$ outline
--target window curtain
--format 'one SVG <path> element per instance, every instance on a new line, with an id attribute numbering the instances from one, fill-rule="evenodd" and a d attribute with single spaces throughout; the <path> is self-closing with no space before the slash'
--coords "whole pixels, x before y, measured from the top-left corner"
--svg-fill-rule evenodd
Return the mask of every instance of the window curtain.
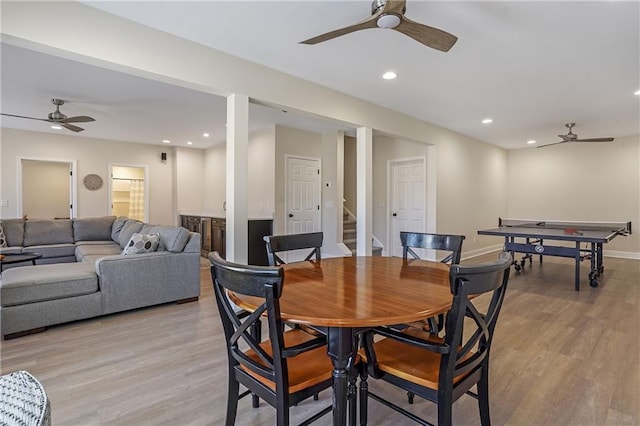
<path id="1" fill-rule="evenodd" d="M 130 190 L 129 211 L 128 217 L 136 220 L 144 221 L 144 180 L 131 180 Z"/>

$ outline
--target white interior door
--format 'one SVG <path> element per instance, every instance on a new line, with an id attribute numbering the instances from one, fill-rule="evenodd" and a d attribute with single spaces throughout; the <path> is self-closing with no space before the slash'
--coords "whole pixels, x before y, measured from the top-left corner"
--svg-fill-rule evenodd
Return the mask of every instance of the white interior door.
<path id="1" fill-rule="evenodd" d="M 425 163 L 424 159 L 392 162 L 390 172 L 391 186 L 390 200 L 391 222 L 391 255 L 402 257 L 402 248 L 399 237 L 400 231 L 424 232 L 425 228 L 426 196 L 426 184 Z M 424 254 L 419 253 L 422 258 Z"/>
<path id="2" fill-rule="evenodd" d="M 292 157 L 287 156 L 286 161 L 287 172 L 286 205 L 286 230 L 287 234 L 311 232 L 321 231 L 320 208 L 320 159 L 315 159 Z"/>

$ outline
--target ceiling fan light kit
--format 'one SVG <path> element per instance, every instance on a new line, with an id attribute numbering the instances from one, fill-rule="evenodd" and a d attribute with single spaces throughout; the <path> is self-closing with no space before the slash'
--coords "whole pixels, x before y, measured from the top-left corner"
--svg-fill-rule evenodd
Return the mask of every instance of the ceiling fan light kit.
<path id="1" fill-rule="evenodd" d="M 457 41 L 457 37 L 442 30 L 419 23 L 410 20 L 404 16 L 406 9 L 406 0 L 373 0 L 371 7 L 371 16 L 361 22 L 316 36 L 299 43 L 313 45 L 357 31 L 372 28 L 393 29 L 411 38 L 428 47 L 445 52 L 448 52 Z"/>
<path id="2" fill-rule="evenodd" d="M 69 123 L 90 122 L 96 121 L 94 118 L 87 116 L 82 116 L 68 117 L 60 111 L 60 106 L 64 105 L 65 101 L 55 98 L 51 99 L 51 103 L 56 106 L 56 111 L 49 113 L 46 119 L 33 117 L 2 113 L 0 115 L 12 117 L 29 119 L 54 123 L 74 132 L 82 132 L 84 129 Z"/>

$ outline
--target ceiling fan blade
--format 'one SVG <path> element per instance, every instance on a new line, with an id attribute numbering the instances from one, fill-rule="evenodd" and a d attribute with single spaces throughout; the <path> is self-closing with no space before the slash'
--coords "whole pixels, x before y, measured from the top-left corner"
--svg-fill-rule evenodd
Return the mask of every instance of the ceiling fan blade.
<path id="1" fill-rule="evenodd" d="M 91 122 L 95 121 L 95 119 L 91 117 L 87 116 L 76 116 L 74 117 L 69 117 L 65 119 L 59 120 L 57 121 L 60 123 L 66 123 L 85 122 Z"/>
<path id="2" fill-rule="evenodd" d="M 537 146 L 535 147 L 537 148 L 541 148 L 550 146 L 554 145 L 563 144 L 561 143 L 571 142 L 568 140 L 562 140 L 564 141 L 548 144 Z"/>
<path id="3" fill-rule="evenodd" d="M 301 42 L 298 44 L 303 44 L 312 45 L 316 44 L 354 32 L 365 29 L 372 28 L 377 28 L 377 19 L 381 12 L 380 12 L 373 15 L 365 20 L 350 26 L 328 32 L 324 34 L 317 36 L 311 38 Z"/>
<path id="4" fill-rule="evenodd" d="M 448 52 L 458 39 L 456 36 L 439 29 L 412 21 L 403 16 L 399 25 L 393 29 L 402 33 L 427 46 L 444 52 Z"/>
<path id="5" fill-rule="evenodd" d="M 60 125 L 65 128 L 74 132 L 80 132 L 84 130 L 84 129 L 74 125 L 62 122 L 59 122 Z"/>
<path id="6" fill-rule="evenodd" d="M 51 120 L 39 118 L 32 117 L 26 116 L 17 115 L 2 113 L 0 113 L 0 115 L 18 118 L 22 118 L 36 120 L 41 121 L 52 122 Z"/>
<path id="7" fill-rule="evenodd" d="M 406 0 L 387 0 L 381 12 L 386 14 L 393 13 L 399 15 L 403 15 L 405 11 Z"/>
<path id="8" fill-rule="evenodd" d="M 615 139 L 611 137 L 607 138 L 599 138 L 581 139 L 577 139 L 573 141 L 577 142 L 611 142 Z"/>

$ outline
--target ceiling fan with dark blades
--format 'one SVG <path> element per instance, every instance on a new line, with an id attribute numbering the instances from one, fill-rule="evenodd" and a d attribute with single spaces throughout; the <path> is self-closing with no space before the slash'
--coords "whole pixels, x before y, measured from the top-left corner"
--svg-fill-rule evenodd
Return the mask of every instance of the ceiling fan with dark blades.
<path id="1" fill-rule="evenodd" d="M 360 30 L 371 28 L 381 28 L 392 29 L 404 34 L 429 47 L 445 52 L 449 51 L 456 42 L 457 37 L 442 30 L 419 23 L 410 20 L 404 16 L 406 9 L 406 0 L 373 0 L 371 8 L 371 12 L 372 16 L 358 23 L 317 36 L 299 43 L 311 45 L 319 43 Z"/>
<path id="2" fill-rule="evenodd" d="M 572 129 L 575 125 L 575 123 L 566 123 L 565 125 L 569 130 L 567 134 L 563 135 L 557 135 L 564 140 L 558 142 L 544 145 L 536 146 L 540 148 L 560 144 L 568 142 L 610 142 L 614 141 L 614 137 L 598 138 L 591 138 L 587 139 L 583 138 L 578 138 L 577 134 L 573 133 Z"/>
<path id="3" fill-rule="evenodd" d="M 87 116 L 79 116 L 69 117 L 60 112 L 60 106 L 65 104 L 63 100 L 54 98 L 50 100 L 56 107 L 55 111 L 48 114 L 48 118 L 39 118 L 12 114 L 0 113 L 0 115 L 19 118 L 23 118 L 48 122 L 57 124 L 67 129 L 75 132 L 79 132 L 84 130 L 83 128 L 76 126 L 70 123 L 92 122 L 96 120 L 94 118 Z"/>

